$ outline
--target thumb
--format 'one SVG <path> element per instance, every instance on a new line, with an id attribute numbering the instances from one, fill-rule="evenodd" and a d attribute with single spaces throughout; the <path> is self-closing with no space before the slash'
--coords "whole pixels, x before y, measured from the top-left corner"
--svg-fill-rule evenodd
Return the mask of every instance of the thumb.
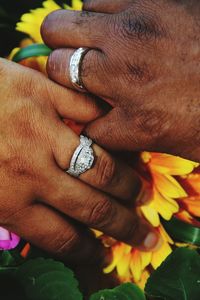
<path id="1" fill-rule="evenodd" d="M 97 144 L 109 150 L 121 151 L 122 150 L 133 151 L 137 151 L 140 149 L 139 144 L 140 137 L 138 137 L 138 134 L 134 128 L 134 124 L 130 124 L 130 120 L 127 117 L 125 112 L 118 108 L 114 108 L 107 114 L 93 121 L 87 125 L 84 131 L 87 135 L 93 139 Z M 129 132 L 131 127 L 131 133 Z"/>

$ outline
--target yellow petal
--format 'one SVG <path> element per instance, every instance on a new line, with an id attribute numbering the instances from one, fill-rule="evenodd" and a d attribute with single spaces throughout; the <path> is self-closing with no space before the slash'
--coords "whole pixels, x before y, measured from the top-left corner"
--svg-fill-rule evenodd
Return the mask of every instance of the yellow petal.
<path id="1" fill-rule="evenodd" d="M 144 163 L 146 163 L 150 162 L 151 158 L 151 153 L 149 152 L 142 152 L 141 154 L 141 158 Z"/>
<path id="2" fill-rule="evenodd" d="M 179 207 L 178 202 L 170 198 L 165 196 L 165 197 L 158 192 L 157 193 L 156 188 L 154 191 L 153 204 L 154 207 L 157 212 L 166 220 L 170 220 L 173 214 L 174 214 L 179 211 Z"/>
<path id="3" fill-rule="evenodd" d="M 142 265 L 141 261 L 140 252 L 138 250 L 134 250 L 134 252 L 133 252 L 131 257 L 130 268 L 134 281 L 138 282 L 141 278 L 142 272 Z"/>
<path id="4" fill-rule="evenodd" d="M 152 253 L 152 255 L 151 264 L 154 269 L 158 268 L 160 265 L 167 257 L 172 251 L 172 250 L 168 243 L 164 242 L 160 248 L 156 251 Z"/>
<path id="5" fill-rule="evenodd" d="M 114 269 L 120 261 L 122 258 L 124 254 L 124 249 L 125 247 L 123 243 L 119 243 L 118 245 L 114 246 L 112 250 L 113 250 L 113 259 L 111 263 L 112 264 L 109 264 L 106 268 L 105 267 L 103 271 L 107 274 L 113 271 Z"/>
<path id="6" fill-rule="evenodd" d="M 38 43 L 42 43 L 42 40 L 40 32 L 40 28 L 45 17 L 50 13 L 56 10 L 61 8 L 60 6 L 56 4 L 53 0 L 48 0 L 43 2 L 43 6 L 42 8 L 38 8 L 30 11 L 30 13 L 27 13 L 23 15 L 22 14 L 21 21 L 17 23 L 16 28 L 19 31 L 29 35 L 34 41 Z"/>
<path id="7" fill-rule="evenodd" d="M 142 273 L 140 280 L 137 282 L 136 282 L 139 287 L 143 290 L 144 290 L 146 284 L 148 279 L 150 276 L 150 272 L 148 270 L 144 270 Z"/>
<path id="8" fill-rule="evenodd" d="M 79 0 L 72 0 L 72 8 L 75 10 L 81 10 L 82 8 L 83 3 Z"/>
<path id="9" fill-rule="evenodd" d="M 187 194 L 180 184 L 178 183 L 176 179 L 169 175 L 165 175 L 155 172 L 151 175 L 153 175 L 154 183 L 157 189 L 164 197 L 175 198 L 180 198 L 187 197 Z"/>
<path id="10" fill-rule="evenodd" d="M 152 252 L 140 252 L 141 260 L 141 265 L 143 270 L 150 264 L 152 256 Z"/>
<path id="11" fill-rule="evenodd" d="M 14 48 L 11 52 L 7 58 L 7 59 L 12 60 L 14 56 L 19 50 L 21 48 Z"/>
<path id="12" fill-rule="evenodd" d="M 120 262 L 119 260 L 116 267 L 117 269 L 117 274 L 121 277 L 126 277 L 129 272 L 129 266 L 131 258 L 131 254 L 126 254 L 121 257 Z"/>
<path id="13" fill-rule="evenodd" d="M 179 157 L 166 154 L 154 153 L 152 153 L 151 161 L 150 163 L 152 171 L 155 171 L 159 173 L 171 175 L 185 175 L 191 173 L 194 169 L 194 168 L 198 166 L 198 163 L 193 162 Z"/>
<path id="14" fill-rule="evenodd" d="M 161 235 L 162 239 L 166 242 L 170 244 L 174 244 L 174 242 L 166 231 L 162 225 L 160 225 L 158 229 Z"/>
<path id="15" fill-rule="evenodd" d="M 142 213 L 147 220 L 155 227 L 159 226 L 160 222 L 160 219 L 158 214 L 154 207 L 153 207 L 151 203 L 150 204 L 141 206 L 140 208 Z"/>

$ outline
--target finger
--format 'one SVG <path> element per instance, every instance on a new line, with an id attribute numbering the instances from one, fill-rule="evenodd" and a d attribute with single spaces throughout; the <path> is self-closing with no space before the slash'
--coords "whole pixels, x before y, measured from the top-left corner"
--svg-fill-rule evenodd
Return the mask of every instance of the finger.
<path id="1" fill-rule="evenodd" d="M 142 135 L 142 131 L 138 131 L 137 124 L 137 120 L 130 120 L 127 116 L 126 112 L 118 108 L 115 108 L 106 115 L 88 124 L 84 130 L 85 134 L 90 137 L 99 145 L 106 148 L 106 149 L 118 151 L 124 150 L 129 151 L 140 151 L 144 149 L 143 147 L 145 147 L 144 142 L 146 139 L 146 135 L 144 138 Z M 132 130 L 131 135 L 129 129 L 131 125 Z M 143 145 L 141 142 L 139 141 L 143 141 Z M 127 145 L 127 140 L 129 142 Z"/>
<path id="2" fill-rule="evenodd" d="M 49 47 L 54 48 L 60 48 L 71 47 L 76 48 L 80 47 L 99 48 L 103 47 L 104 41 L 107 34 L 108 28 L 110 23 L 107 19 L 108 15 L 98 13 L 63 10 L 58 10 L 48 15 L 44 21 L 41 28 L 41 33 L 44 41 Z"/>
<path id="3" fill-rule="evenodd" d="M 111 1 L 103 0 L 84 0 L 83 6 L 83 10 L 88 11 L 102 13 L 118 13 L 128 8 L 131 3 L 133 3 L 133 0 L 115 0 Z"/>
<path id="4" fill-rule="evenodd" d="M 116 202 L 110 197 L 94 189 L 80 181 L 64 173 L 56 167 L 52 168 L 47 190 L 43 191 L 42 198 L 45 203 L 55 208 L 61 212 L 80 222 L 85 224 L 90 227 L 99 230 L 112 237 L 118 240 L 123 241 L 131 245 L 137 246 L 144 250 L 152 249 L 158 244 L 158 236 L 157 234 L 148 223 L 141 219 L 124 207 Z"/>
<path id="5" fill-rule="evenodd" d="M 114 158 L 107 152 L 105 150 L 94 144 L 92 147 L 94 151 L 95 161 L 92 168 L 81 175 L 79 179 L 88 184 L 117 198 L 122 200 L 123 203 L 130 203 L 134 204 L 134 201 L 137 197 L 140 191 L 141 185 L 141 181 L 137 174 L 133 170 L 132 168 L 121 161 Z M 54 130 L 55 134 L 55 141 L 52 146 L 53 151 L 56 161 L 58 165 L 61 169 L 66 170 L 69 168 L 71 159 L 75 149 L 79 146 L 80 142 L 80 138 L 73 132 L 68 128 L 61 124 Z"/>
<path id="6" fill-rule="evenodd" d="M 9 225 L 9 230 L 13 231 L 26 240 L 30 242 L 34 245 L 53 255 L 55 257 L 65 261 L 82 262 L 86 259 L 91 261 L 95 259 L 94 255 L 101 257 L 102 253 L 101 254 L 102 249 L 98 241 L 95 240 L 93 236 L 88 233 L 86 229 L 83 231 L 77 226 L 72 224 L 70 220 L 47 206 L 38 203 L 28 207 L 27 209 L 19 212 L 19 213 L 12 216 L 12 224 Z"/>
<path id="7" fill-rule="evenodd" d="M 48 97 L 48 101 L 50 100 L 58 114 L 63 118 L 71 119 L 81 123 L 86 123 L 91 121 L 102 115 L 104 112 L 102 107 L 100 106 L 101 104 L 95 97 L 87 95 L 88 94 L 78 93 L 75 91 L 67 89 L 53 82 L 48 79 L 41 78 L 43 81 L 43 85 L 47 88 L 47 93 L 45 93 Z"/>
<path id="8" fill-rule="evenodd" d="M 106 58 L 104 54 L 100 51 L 91 49 L 84 57 L 81 66 L 81 79 L 85 88 L 91 93 L 96 94 L 101 97 L 109 97 L 110 93 L 108 86 L 108 77 L 105 71 L 106 67 Z M 47 72 L 50 78 L 60 84 L 64 86 L 73 89 L 77 89 L 72 83 L 70 78 L 70 74 L 69 70 L 71 57 L 75 51 L 75 49 L 59 49 L 53 51 L 49 57 L 47 64 Z M 82 98 L 86 97 L 90 99 L 90 105 L 92 105 L 92 101 L 94 101 L 94 107 L 98 107 L 99 101 L 95 100 L 94 97 L 85 96 L 81 95 Z M 113 78 L 109 78 L 109 82 L 111 82 Z"/>
<path id="9" fill-rule="evenodd" d="M 103 114 L 102 110 L 99 105 L 94 98 L 88 96 L 83 94 L 78 93 L 74 91 L 64 88 L 53 82 L 37 71 L 33 70 L 12 62 L 2 59 L 1 62 L 1 68 L 5 69 L 6 74 L 7 73 L 7 69 L 14 74 L 18 73 L 18 77 L 25 78 L 26 83 L 25 87 L 29 86 L 29 90 L 35 91 L 32 94 L 33 98 L 35 96 L 37 100 L 44 100 L 47 109 L 49 102 L 50 100 L 55 109 L 61 117 L 71 119 L 80 122 L 86 123 L 94 119 Z"/>

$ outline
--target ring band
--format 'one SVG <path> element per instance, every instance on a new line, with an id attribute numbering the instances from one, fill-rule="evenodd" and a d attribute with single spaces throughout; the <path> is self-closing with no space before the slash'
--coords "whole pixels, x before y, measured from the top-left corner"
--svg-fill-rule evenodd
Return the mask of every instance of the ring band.
<path id="1" fill-rule="evenodd" d="M 80 137 L 80 144 L 76 149 L 74 152 L 71 160 L 69 169 L 65 172 L 74 177 L 78 177 L 82 174 L 86 172 L 88 170 L 92 168 L 94 160 L 94 152 L 91 146 L 92 146 L 93 142 L 92 140 L 82 135 Z"/>
<path id="2" fill-rule="evenodd" d="M 75 88 L 81 91 L 86 91 L 86 90 L 83 84 L 81 76 L 81 70 L 82 64 L 84 57 L 86 54 L 90 49 L 88 48 L 83 48 L 81 47 L 76 50 L 71 57 L 70 61 L 69 70 L 70 78 L 71 82 Z"/>

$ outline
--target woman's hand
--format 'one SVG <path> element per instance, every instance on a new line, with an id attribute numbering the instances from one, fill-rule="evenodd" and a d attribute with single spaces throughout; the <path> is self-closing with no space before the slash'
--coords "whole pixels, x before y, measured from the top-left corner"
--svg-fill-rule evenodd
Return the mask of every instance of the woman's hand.
<path id="1" fill-rule="evenodd" d="M 83 59 L 82 72 L 82 78 L 84 85 L 89 92 L 102 98 L 112 106 L 112 110 L 106 115 L 93 122 L 88 126 L 86 131 L 97 143 L 110 149 L 143 150 L 166 152 L 195 160 L 200 161 L 200 41 L 200 2 L 195 0 L 172 1 L 128 0 L 98 0 L 92 1 L 86 0 L 84 4 L 84 12 L 78 12 L 63 10 L 57 11 L 49 15 L 44 22 L 42 28 L 42 34 L 45 42 L 52 48 L 63 48 L 54 51 L 49 59 L 47 70 L 50 78 L 65 86 L 73 88 L 69 78 L 68 70 L 70 58 L 75 49 L 81 47 L 87 47 L 91 49 Z"/>
<path id="2" fill-rule="evenodd" d="M 90 104 L 87 96 L 78 94 L 61 87 L 47 79 L 41 74 L 5 60 L 0 59 L 0 161 L 0 225 L 18 234 L 25 239 L 53 254 L 61 258 L 94 258 L 99 245 L 87 228 L 92 227 L 118 239 L 145 249 L 154 247 L 157 242 L 157 236 L 149 226 L 131 211 L 125 207 L 132 199 L 136 198 L 140 181 L 131 168 L 116 160 L 98 146 L 94 144 L 95 160 L 94 167 L 76 179 L 67 174 L 64 170 L 68 169 L 72 155 L 79 143 L 79 137 L 63 123 L 61 116 L 86 121 L 95 117 L 100 111 Z M 77 106 L 82 111 L 82 115 L 77 113 Z M 85 227 L 81 227 L 81 223 L 85 224 Z M 117 202 L 117 197 L 121 203 Z"/>

